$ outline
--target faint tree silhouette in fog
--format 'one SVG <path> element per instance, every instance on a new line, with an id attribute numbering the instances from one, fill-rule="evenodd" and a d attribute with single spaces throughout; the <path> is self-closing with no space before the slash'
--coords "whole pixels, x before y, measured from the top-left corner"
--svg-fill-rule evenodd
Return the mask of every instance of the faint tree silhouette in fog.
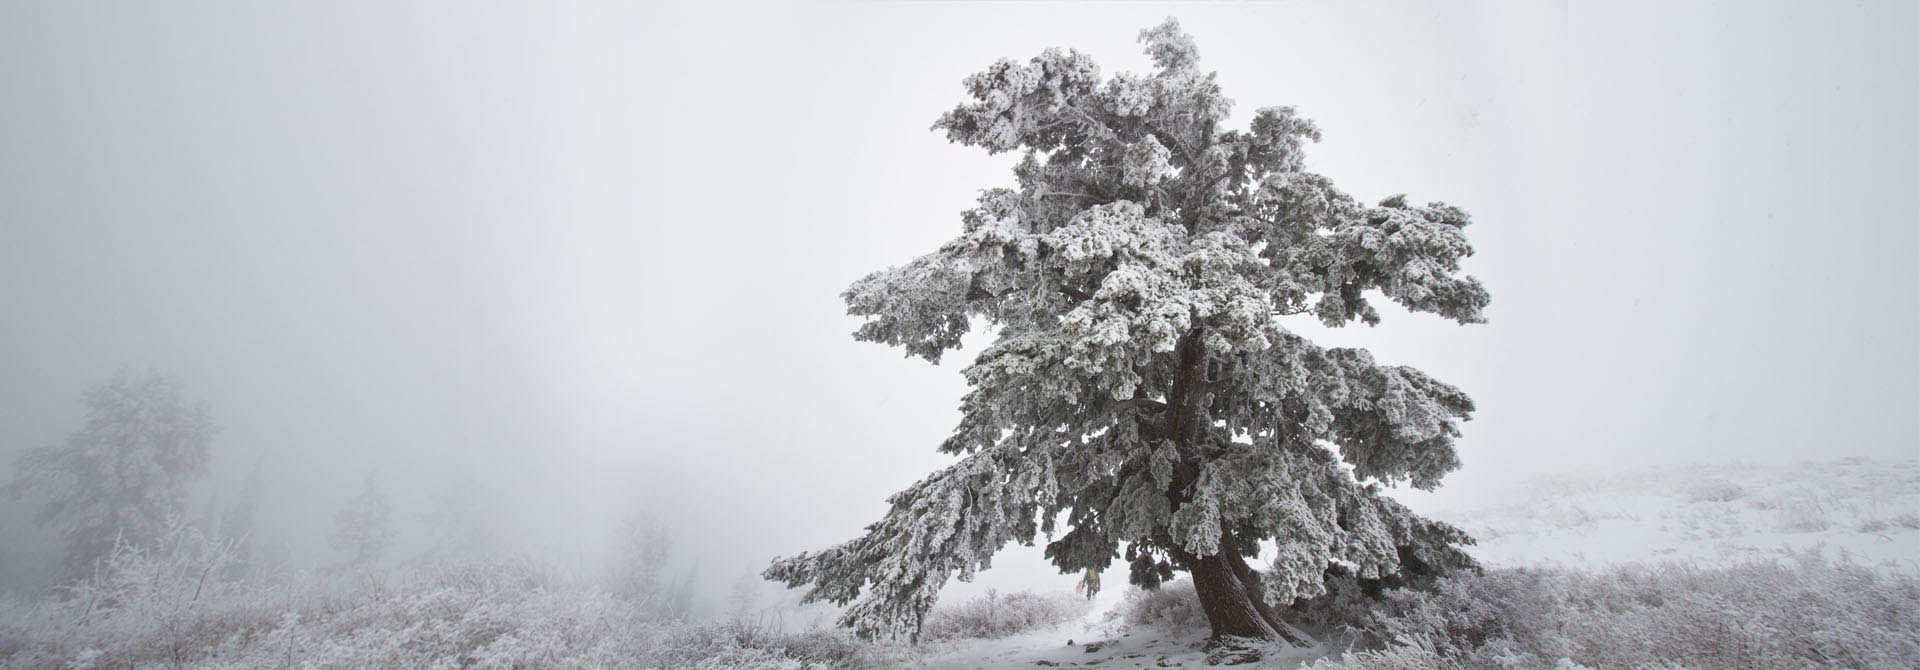
<path id="1" fill-rule="evenodd" d="M 17 460 L 15 476 L 4 489 L 14 499 L 25 497 L 37 505 L 32 518 L 37 525 L 57 531 L 65 542 L 64 571 L 67 578 L 85 577 L 119 543 L 145 547 L 158 539 L 171 519 L 183 515 L 187 485 L 209 472 L 209 447 L 218 431 L 205 404 L 187 400 L 177 377 L 155 371 L 137 375 L 122 369 L 108 380 L 82 393 L 85 415 L 81 426 L 58 445 L 30 449 Z"/>
<path id="2" fill-rule="evenodd" d="M 219 515 L 215 536 L 231 542 L 237 559 L 237 565 L 243 569 L 253 567 L 256 557 L 254 536 L 257 529 L 257 520 L 262 491 L 262 464 L 257 461 L 250 470 L 234 502 Z"/>
<path id="3" fill-rule="evenodd" d="M 464 560 L 493 555 L 500 552 L 502 539 L 501 518 L 506 509 L 499 501 L 499 496 L 470 476 L 458 476 L 430 498 L 428 510 L 419 517 L 424 525 L 428 543 L 425 549 L 410 561 L 417 563 L 429 563 L 452 560 Z"/>
<path id="4" fill-rule="evenodd" d="M 672 532 L 648 511 L 636 511 L 626 516 L 619 525 L 616 540 L 617 549 L 609 576 L 609 589 L 615 595 L 641 605 L 644 611 L 663 618 L 685 618 L 691 614 L 693 572 L 691 568 L 678 579 L 671 579 L 667 574 L 672 553 Z"/>
<path id="5" fill-rule="evenodd" d="M 330 546 L 347 554 L 346 563 L 354 567 L 371 567 L 377 565 L 387 549 L 391 547 L 397 535 L 391 524 L 392 511 L 383 488 L 375 475 L 369 475 L 362 491 L 334 516 L 335 529 L 329 538 Z"/>

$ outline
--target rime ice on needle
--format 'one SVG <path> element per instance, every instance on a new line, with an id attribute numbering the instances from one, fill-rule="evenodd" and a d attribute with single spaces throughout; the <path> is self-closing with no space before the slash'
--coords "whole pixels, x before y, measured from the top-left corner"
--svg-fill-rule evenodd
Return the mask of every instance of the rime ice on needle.
<path id="1" fill-rule="evenodd" d="M 960 425 L 940 449 L 961 459 L 891 498 L 892 511 L 849 543 L 776 561 L 766 576 L 808 590 L 807 598 L 850 605 L 841 621 L 864 636 L 913 636 L 949 576 L 968 579 L 1008 543 L 1047 538 L 1046 554 L 1062 571 L 1077 572 L 1126 560 L 1134 584 L 1154 587 L 1178 570 L 1192 571 L 1214 634 L 1300 639 L 1273 608 L 1324 593 L 1328 579 L 1389 580 L 1471 566 L 1460 530 L 1415 516 L 1378 492 L 1383 483 L 1430 488 L 1459 465 L 1452 444 L 1474 405 L 1464 393 L 1411 368 L 1380 365 L 1364 350 L 1320 347 L 1286 329 L 1285 316 L 1309 315 L 1330 326 L 1381 320 L 1367 298 L 1374 290 L 1408 309 L 1478 323 L 1489 294 L 1459 266 L 1472 251 L 1463 233 L 1469 216 L 1448 204 L 1410 205 L 1399 195 L 1367 207 L 1302 166 L 1302 145 L 1319 137 L 1316 127 L 1287 107 L 1260 108 L 1247 130 L 1221 128 L 1230 107 L 1211 74 L 1199 71 L 1193 41 L 1170 21 L 1140 35 L 1157 69 L 1105 79 L 1085 54 L 1051 49 L 1023 64 L 1005 59 L 964 81 L 971 98 L 935 124 L 953 141 L 994 152 L 1021 151 L 1016 188 L 988 189 L 964 216 L 961 234 L 932 253 L 859 280 L 843 294 L 851 313 L 867 319 L 854 335 L 934 362 L 979 323 L 996 328 L 996 340 L 964 372 L 969 384 Z M 1269 540 L 1278 546 L 1277 559 L 1262 572 L 1244 561 Z"/>

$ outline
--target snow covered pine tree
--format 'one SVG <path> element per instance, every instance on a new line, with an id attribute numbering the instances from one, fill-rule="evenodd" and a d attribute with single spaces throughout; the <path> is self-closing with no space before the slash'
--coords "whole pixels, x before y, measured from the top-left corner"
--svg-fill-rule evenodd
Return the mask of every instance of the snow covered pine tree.
<path id="1" fill-rule="evenodd" d="M 1302 144 L 1319 136 L 1315 126 L 1286 107 L 1258 109 L 1248 131 L 1220 129 L 1230 106 L 1211 74 L 1198 71 L 1193 41 L 1171 20 L 1140 35 L 1157 69 L 1146 77 L 1123 72 L 1106 81 L 1083 53 L 1049 50 L 1023 64 L 1004 59 L 964 82 L 973 99 L 936 122 L 951 140 L 992 152 L 1023 151 L 1015 189 L 988 189 L 964 218 L 962 235 L 906 265 L 871 274 L 843 293 L 851 313 L 868 319 L 855 335 L 935 362 L 978 322 L 997 329 L 994 341 L 968 369 L 962 422 L 940 449 L 961 459 L 891 498 L 892 510 L 861 537 L 822 551 L 777 560 L 764 575 L 848 608 L 840 621 L 863 636 L 913 637 L 948 577 L 969 578 L 1008 543 L 1047 534 L 1046 556 L 1064 573 L 1103 568 L 1124 555 L 1134 584 L 1152 589 L 1182 569 L 1191 574 L 1213 634 L 1306 642 L 1306 636 L 1277 615 L 1278 608 L 1325 593 L 1329 579 L 1390 580 L 1473 566 L 1459 545 L 1472 541 L 1456 528 L 1419 517 L 1380 493 L 1382 483 L 1430 489 L 1459 465 L 1452 442 L 1474 405 L 1464 393 L 1411 368 L 1377 364 L 1365 350 L 1319 347 L 1283 327 L 1284 316 L 1309 314 L 1328 326 L 1380 320 L 1367 295 L 1375 290 L 1405 307 L 1466 323 L 1480 322 L 1489 294 L 1458 265 L 1472 251 L 1462 232 L 1470 217 L 1448 204 L 1411 205 L 1398 195 L 1368 208 L 1302 166 Z M 1257 573 L 1246 561 L 1268 540 L 1278 549 L 1269 569 Z"/>
<path id="2" fill-rule="evenodd" d="M 218 432 L 206 404 L 186 398 L 179 378 L 155 370 L 136 375 L 123 368 L 105 382 L 87 389 L 83 394 L 84 424 L 58 445 L 30 449 L 19 455 L 13 480 L 3 489 L 11 497 L 27 496 L 39 506 L 32 517 L 35 524 L 59 531 L 66 543 L 63 580 L 92 578 L 120 545 L 144 549 L 160 544 L 179 517 L 183 517 L 189 486 L 209 471 L 210 447 Z"/>

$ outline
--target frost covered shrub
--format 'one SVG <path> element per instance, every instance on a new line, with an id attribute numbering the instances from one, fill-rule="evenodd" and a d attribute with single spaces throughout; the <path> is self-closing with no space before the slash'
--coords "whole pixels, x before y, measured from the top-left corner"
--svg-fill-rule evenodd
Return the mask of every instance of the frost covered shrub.
<path id="1" fill-rule="evenodd" d="M 598 590 L 554 587 L 541 570 L 524 562 L 508 561 L 497 563 L 465 563 L 436 566 L 403 577 L 392 590 L 371 583 L 342 607 L 319 608 L 283 626 L 282 646 L 312 654 L 323 665 L 370 667 L 569 667 L 614 661 L 645 642 L 646 620 Z"/>
<path id="2" fill-rule="evenodd" d="M 1381 598 L 1383 592 L 1391 586 L 1402 586 L 1408 588 L 1432 589 L 1432 578 L 1418 580 L 1413 584 L 1385 585 L 1373 580 L 1365 585 L 1349 571 L 1342 570 L 1327 579 L 1328 589 L 1326 593 L 1314 598 L 1297 601 L 1288 607 L 1290 618 L 1309 628 L 1326 635 L 1325 639 L 1338 639 L 1363 647 L 1379 647 L 1386 641 L 1381 636 L 1380 618 L 1389 615 Z"/>
<path id="3" fill-rule="evenodd" d="M 46 622 L 57 620 L 62 614 L 61 609 L 57 603 L 29 602 L 9 596 L 0 596 L 0 667 L 33 667 L 33 660 L 46 657 L 43 649 L 52 645 L 52 632 Z"/>
<path id="4" fill-rule="evenodd" d="M 1068 594 L 1042 594 L 1026 591 L 1004 594 L 991 590 L 982 595 L 960 604 L 934 607 L 922 629 L 922 639 L 935 640 L 966 638 L 998 638 L 1057 626 L 1084 616 L 1091 607 L 1087 600 Z"/>
<path id="5" fill-rule="evenodd" d="M 250 635 L 273 623 L 274 611 L 243 598 L 246 583 L 228 579 L 237 560 L 233 542 L 209 539 L 198 530 L 175 519 L 148 548 L 122 543 L 103 559 L 94 577 L 65 586 L 63 598 L 55 602 L 10 604 L 6 612 L 5 637 L 0 642 L 0 656 L 7 664 L 37 667 L 63 665 L 67 659 L 131 665 L 147 660 L 162 660 L 175 666 L 204 655 L 229 634 Z"/>
<path id="6" fill-rule="evenodd" d="M 1678 564 L 1616 567 L 1596 574 L 1560 568 L 1506 569 L 1440 580 L 1434 595 L 1402 591 L 1389 593 L 1389 615 L 1380 619 L 1383 637 L 1396 643 L 1385 650 L 1357 654 L 1315 667 L 1331 670 L 1339 668 L 1400 667 L 1385 659 L 1441 658 L 1452 665 L 1408 661 L 1414 667 L 1523 668 L 1553 667 L 1559 660 L 1596 667 L 1779 668 L 1828 667 L 1863 668 L 1920 667 L 1920 577 L 1845 564 L 1833 564 L 1809 554 L 1793 562 L 1764 562 L 1712 568 Z"/>
<path id="7" fill-rule="evenodd" d="M 1785 532 L 1802 533 L 1811 533 L 1824 531 L 1834 526 L 1829 511 L 1814 500 L 1798 500 L 1777 509 L 1777 529 Z"/>
<path id="8" fill-rule="evenodd" d="M 248 667 L 302 665 L 331 667 L 575 667 L 610 664 L 626 655 L 621 644 L 638 622 L 603 595 L 592 592 L 562 592 L 531 584 L 525 571 L 509 564 L 487 572 L 473 566 L 418 572 L 391 586 L 369 573 L 334 575 L 324 579 L 298 574 L 270 580 L 218 580 L 218 555 L 164 545 L 151 551 L 123 549 L 115 553 L 100 577 L 74 587 L 66 600 L 40 606 L 54 611 L 18 638 L 10 633 L 0 664 L 24 667 Z M 9 610 L 6 614 L 11 623 L 23 612 Z"/>
<path id="9" fill-rule="evenodd" d="M 1359 652 L 1347 651 L 1337 658 L 1327 658 L 1302 666 L 1303 670 L 1466 670 L 1459 661 L 1442 656 L 1426 645 L 1400 645 L 1380 650 Z"/>
<path id="10" fill-rule="evenodd" d="M 1402 645 L 1380 650 L 1359 652 L 1347 651 L 1337 658 L 1327 658 L 1302 666 L 1302 670 L 1477 670 L 1481 667 L 1523 667 L 1519 666 L 1473 666 L 1456 659 L 1442 656 L 1429 646 L 1406 646 Z M 1564 658 L 1550 666 L 1553 670 L 1594 670 L 1588 666 L 1578 664 Z M 1659 666 L 1642 670 L 1666 670 Z"/>
<path id="11" fill-rule="evenodd" d="M 1189 578 L 1166 583 L 1155 589 L 1139 589 L 1128 592 L 1120 608 L 1123 620 L 1129 625 L 1144 625 L 1176 630 L 1204 625 L 1206 620 L 1192 582 Z"/>
<path id="12" fill-rule="evenodd" d="M 659 620 L 643 607 L 593 587 L 564 583 L 530 561 L 443 563 L 405 572 L 295 573 L 248 579 L 220 578 L 231 555 L 228 545 L 208 541 L 190 529 L 179 529 L 154 549 L 117 549 L 94 580 L 74 585 L 61 600 L 41 602 L 0 601 L 0 668 L 232 668 L 287 667 L 364 668 L 692 668 L 727 669 L 855 667 L 861 664 L 859 649 L 837 635 L 772 633 Z"/>
<path id="13" fill-rule="evenodd" d="M 1744 488 L 1731 482 L 1721 479 L 1710 478 L 1693 481 L 1687 484 L 1684 491 L 1689 502 L 1726 502 L 1736 500 L 1744 496 L 1746 492 Z"/>
<path id="14" fill-rule="evenodd" d="M 839 668 L 864 667 L 872 664 L 866 648 L 839 632 L 816 629 L 800 632 L 784 632 L 773 626 L 741 619 L 724 622 L 677 627 L 663 642 L 658 658 L 661 667 L 714 669 L 729 668 Z"/>

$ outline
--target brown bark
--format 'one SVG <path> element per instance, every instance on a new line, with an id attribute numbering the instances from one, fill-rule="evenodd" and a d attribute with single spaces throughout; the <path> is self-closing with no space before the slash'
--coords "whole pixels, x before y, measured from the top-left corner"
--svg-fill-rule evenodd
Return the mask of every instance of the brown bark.
<path id="1" fill-rule="evenodd" d="M 1259 611 L 1248 595 L 1248 590 L 1223 553 L 1195 558 L 1188 566 L 1202 609 L 1208 620 L 1212 636 L 1217 638 L 1228 635 L 1272 640 L 1280 638 L 1280 634 Z"/>
<path id="2" fill-rule="evenodd" d="M 1230 551 L 1223 548 L 1221 555 L 1239 578 L 1252 605 L 1261 616 L 1276 632 L 1280 638 L 1296 646 L 1302 647 L 1311 646 L 1311 638 L 1281 619 L 1264 598 L 1260 580 L 1237 551 Z M 1223 546 L 1230 542 L 1230 538 L 1223 534 Z"/>
<path id="3" fill-rule="evenodd" d="M 1173 554 L 1190 574 L 1213 637 L 1232 636 L 1285 641 L 1297 646 L 1308 646 L 1307 637 L 1280 619 L 1263 600 L 1258 577 L 1239 555 L 1239 548 L 1230 534 L 1222 532 L 1217 553 L 1200 557 L 1175 548 Z M 1195 328 L 1182 338 L 1175 350 L 1177 365 L 1167 400 L 1166 427 L 1178 455 L 1167 496 L 1172 508 L 1177 509 L 1191 498 L 1191 488 L 1198 478 L 1196 440 L 1201 422 L 1205 420 L 1205 355 L 1201 329 Z"/>
<path id="4" fill-rule="evenodd" d="M 1223 532 L 1221 539 L 1221 552 L 1201 558 L 1176 549 L 1175 554 L 1185 565 L 1194 582 L 1203 613 L 1207 616 L 1212 637 L 1226 635 L 1284 641 L 1296 647 L 1310 646 L 1312 642 L 1309 636 L 1286 622 L 1264 601 L 1259 579 L 1239 554 L 1231 536 Z"/>

